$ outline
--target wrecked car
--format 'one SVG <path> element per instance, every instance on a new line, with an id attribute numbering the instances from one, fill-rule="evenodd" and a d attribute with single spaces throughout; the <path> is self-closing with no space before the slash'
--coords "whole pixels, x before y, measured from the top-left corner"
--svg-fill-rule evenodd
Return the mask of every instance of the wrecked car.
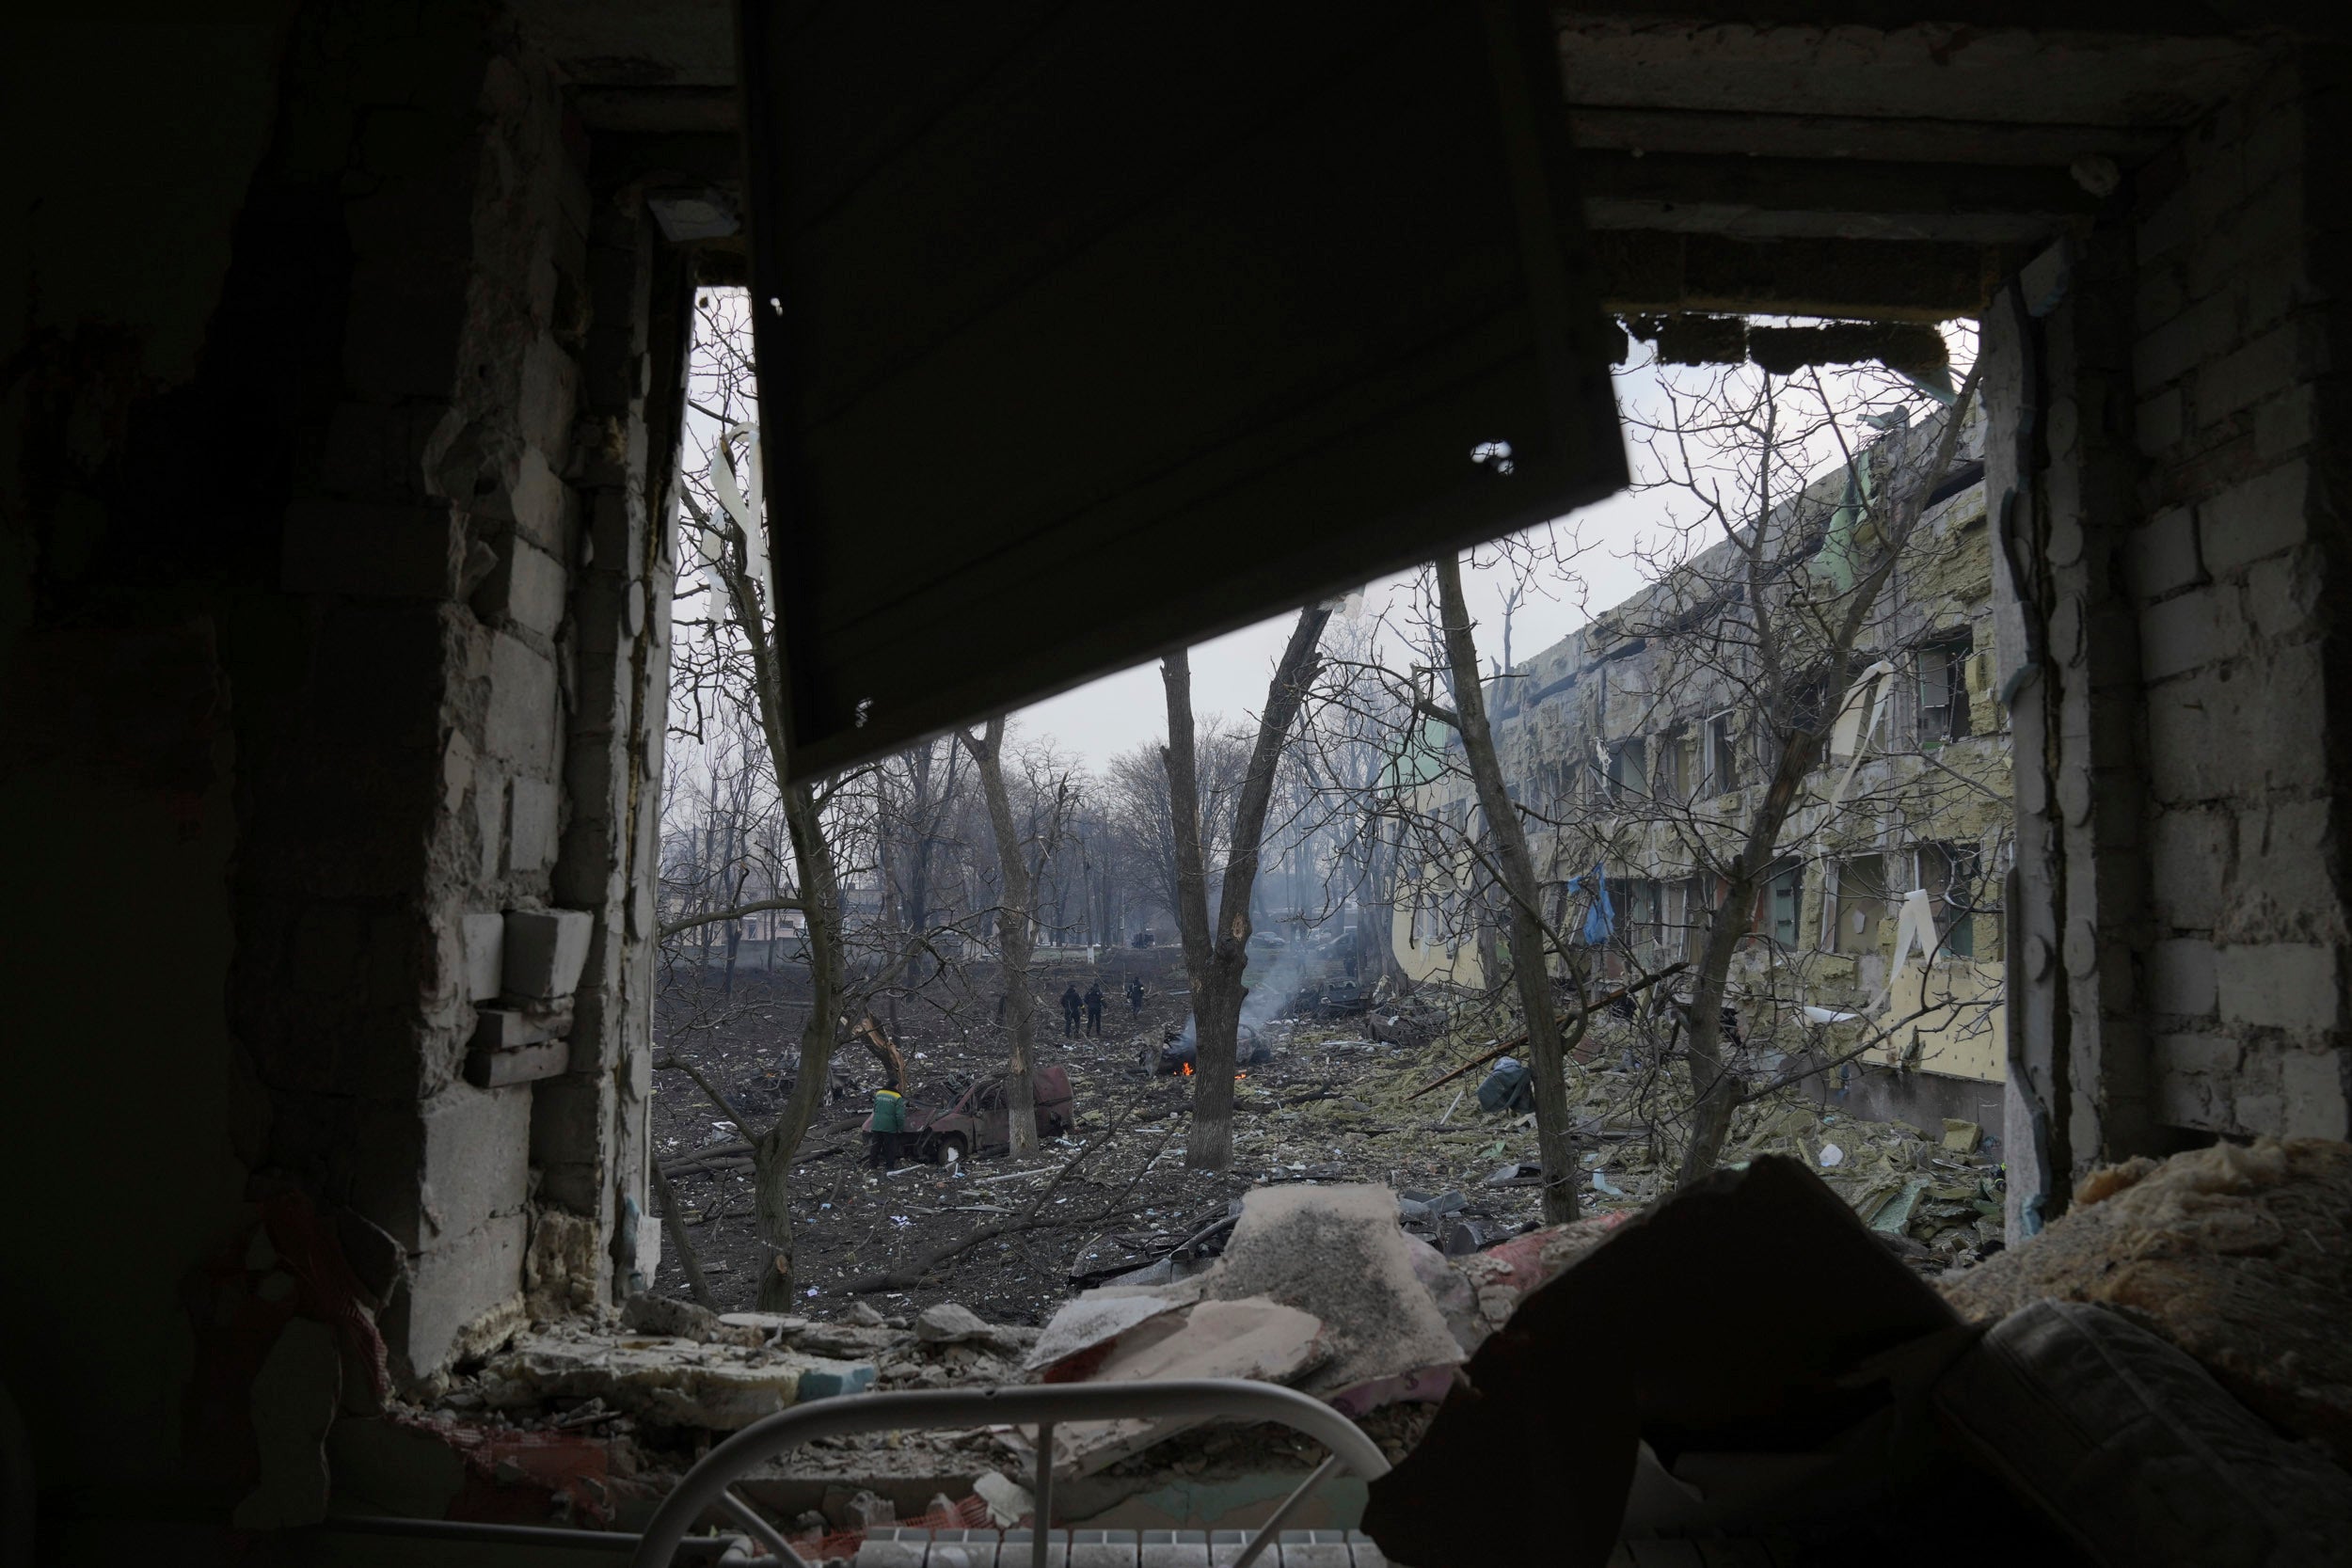
<path id="1" fill-rule="evenodd" d="M 944 1108 L 910 1102 L 904 1110 L 904 1134 L 914 1156 L 930 1164 L 946 1164 L 977 1154 L 1002 1153 L 1010 1149 L 1009 1119 L 1004 1076 L 997 1075 L 952 1087 L 952 1097 Z M 1067 1070 L 1058 1065 L 1033 1069 L 1032 1081 L 1037 1132 L 1041 1139 L 1060 1136 L 1074 1126 L 1074 1101 Z M 870 1137 L 874 1130 L 870 1114 L 860 1130 Z"/>

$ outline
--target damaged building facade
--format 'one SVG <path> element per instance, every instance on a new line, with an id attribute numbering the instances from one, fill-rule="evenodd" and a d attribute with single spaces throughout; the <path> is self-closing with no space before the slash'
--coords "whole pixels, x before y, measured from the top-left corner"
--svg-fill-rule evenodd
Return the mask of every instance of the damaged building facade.
<path id="1" fill-rule="evenodd" d="M 9 1148 L 35 1180 L 0 1289 L 0 1381 L 22 1418 L 44 1539 L 67 1558 L 141 1548 L 186 1528 L 315 1519 L 334 1495 L 326 1471 L 261 1489 L 261 1450 L 296 1452 L 527 1319 L 620 1299 L 650 1263 L 644 1126 L 673 502 L 689 316 L 696 278 L 741 280 L 741 83 L 727 5 L 255 3 L 183 15 L 38 7 L 10 48 L 15 177 L 0 430 L 0 800 L 17 830 L 8 864 Z M 2010 1200 L 2055 1215 L 2083 1174 L 2115 1160 L 2269 1134 L 2346 1135 L 2352 634 L 2343 616 L 2352 322 L 2341 198 L 2348 115 L 2345 24 L 2318 8 L 2029 8 L 1975 0 L 1920 23 L 1850 5 L 1561 8 L 1558 47 L 1598 299 L 1615 312 L 1982 323 L 1991 637 L 1971 610 L 1970 728 L 2005 717 L 2015 799 L 2000 932 L 1974 924 L 1976 958 L 2003 961 Z M 1798 903 L 1798 941 L 1820 940 L 1820 881 Z M 1038 668 L 1039 689 L 1092 672 Z M 915 647 L 942 669 L 970 650 Z"/>
<path id="2" fill-rule="evenodd" d="M 1976 419 L 1962 432 L 1948 473 L 1915 474 L 1945 422 L 1940 417 L 1884 437 L 1817 478 L 1772 515 L 1763 554 L 1788 600 L 1820 601 L 1844 592 L 1868 543 L 1874 515 L 1852 503 L 1856 484 L 1888 485 L 1909 471 L 1929 490 L 1851 662 L 1854 673 L 1756 897 L 1731 979 L 1744 1038 L 1760 1053 L 1830 1062 L 1823 1085 L 1848 1103 L 1934 1123 L 1945 1115 L 1997 1127 L 2007 1065 L 2000 893 L 2013 838 L 2009 724 L 1994 675 L 1993 552 Z M 1718 543 L 1659 571 L 1660 581 L 1489 683 L 1488 710 L 1504 780 L 1532 819 L 1530 837 L 1552 927 L 1589 954 L 1585 978 L 1598 992 L 1701 956 L 1730 863 L 1773 776 L 1779 726 L 1811 718 L 1803 686 L 1776 693 L 1763 675 L 1752 638 L 1713 635 L 1740 602 L 1745 569 L 1733 543 Z M 1457 739 L 1442 731 L 1407 811 L 1436 852 L 1405 858 L 1391 944 L 1399 965 L 1414 980 L 1481 988 L 1508 945 L 1480 900 L 1474 858 L 1448 842 L 1477 832 L 1478 808 Z M 1867 1034 L 1883 1043 L 1854 1057 Z"/>

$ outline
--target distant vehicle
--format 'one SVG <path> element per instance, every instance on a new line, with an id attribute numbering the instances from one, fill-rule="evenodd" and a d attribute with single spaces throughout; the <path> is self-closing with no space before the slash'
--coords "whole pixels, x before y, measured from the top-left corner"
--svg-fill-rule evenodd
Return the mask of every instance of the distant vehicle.
<path id="1" fill-rule="evenodd" d="M 1134 934 L 1131 939 L 1131 946 L 1137 949 L 1152 948 L 1156 943 L 1156 935 L 1150 927 Z"/>
<path id="2" fill-rule="evenodd" d="M 977 1155 L 1009 1151 L 1009 1117 L 1003 1075 L 975 1081 L 961 1088 L 944 1109 L 910 1103 L 905 1110 L 905 1132 L 915 1157 L 931 1164 L 945 1164 Z M 1032 1069 L 1036 1127 L 1041 1139 L 1062 1135 L 1074 1126 L 1074 1101 L 1066 1069 L 1058 1065 Z M 870 1115 L 861 1130 L 871 1134 Z"/>

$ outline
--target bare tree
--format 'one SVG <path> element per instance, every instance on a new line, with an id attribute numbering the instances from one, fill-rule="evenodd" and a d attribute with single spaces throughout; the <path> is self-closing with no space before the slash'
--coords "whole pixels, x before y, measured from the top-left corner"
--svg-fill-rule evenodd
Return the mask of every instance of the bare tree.
<path id="1" fill-rule="evenodd" d="M 1519 812 L 1505 784 L 1486 717 L 1475 645 L 1457 559 L 1448 556 L 1435 563 L 1446 650 L 1454 689 L 1454 708 L 1426 703 L 1431 715 L 1451 725 L 1461 737 L 1493 848 L 1493 879 L 1507 903 L 1512 961 L 1531 1056 L 1543 1180 L 1543 1215 L 1549 1224 L 1578 1218 L 1577 1168 L 1564 1064 L 1565 1047 L 1558 1022 L 1548 962 L 1553 941 L 1543 921 L 1535 871 Z M 1574 1030 L 1581 1038 L 1586 1017 L 1581 1006 L 1576 1009 Z"/>
<path id="2" fill-rule="evenodd" d="M 1164 753 L 1177 874 L 1176 909 L 1190 986 L 1197 1053 L 1193 1119 L 1187 1137 L 1186 1164 L 1196 1168 L 1223 1170 L 1231 1166 L 1233 1081 L 1251 924 L 1250 908 L 1277 761 L 1319 666 L 1317 646 L 1332 607 L 1324 603 L 1302 610 L 1270 682 L 1250 760 L 1237 797 L 1215 924 L 1209 914 L 1199 767 L 1188 656 L 1180 650 L 1163 660 L 1169 736 Z"/>
<path id="3" fill-rule="evenodd" d="M 983 790 L 995 846 L 1002 891 L 996 924 L 997 943 L 1008 1004 L 1009 1045 L 1006 1088 L 1011 1149 L 1015 1159 L 1031 1157 L 1037 1148 L 1034 1082 L 1034 997 L 1028 981 L 1033 951 L 1035 894 L 1025 842 L 1016 823 L 1003 765 L 1006 721 L 1001 715 L 989 721 L 979 736 L 961 731 L 960 739 L 973 759 Z"/>

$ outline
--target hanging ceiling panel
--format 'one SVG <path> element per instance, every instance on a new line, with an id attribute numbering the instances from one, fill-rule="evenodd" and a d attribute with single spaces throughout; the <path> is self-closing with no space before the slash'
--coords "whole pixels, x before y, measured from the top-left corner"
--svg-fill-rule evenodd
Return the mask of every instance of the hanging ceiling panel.
<path id="1" fill-rule="evenodd" d="M 1199 3 L 775 4 L 746 0 L 741 12 L 756 340 L 793 774 L 809 778 L 1402 567 L 1565 513 L 1623 484 L 1605 338 L 1572 185 L 1549 8 L 1512 0 Z"/>

